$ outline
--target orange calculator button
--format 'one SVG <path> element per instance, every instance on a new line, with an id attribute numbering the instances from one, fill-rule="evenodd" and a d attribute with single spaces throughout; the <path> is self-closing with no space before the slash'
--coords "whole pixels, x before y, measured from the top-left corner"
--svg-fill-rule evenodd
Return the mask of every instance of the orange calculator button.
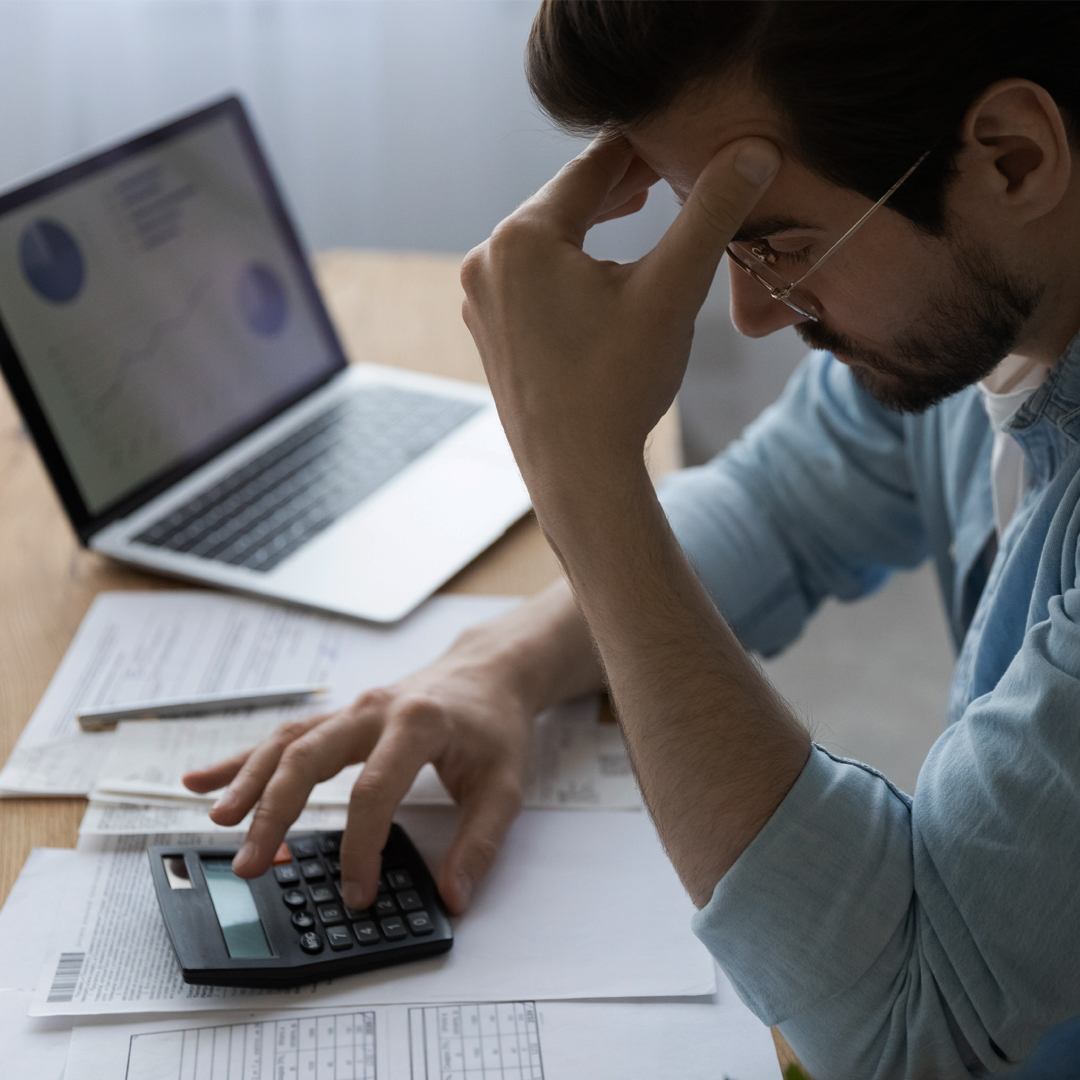
<path id="1" fill-rule="evenodd" d="M 286 864 L 291 862 L 291 854 L 287 844 L 283 842 L 277 851 L 272 861 L 272 865 L 277 865 Z"/>

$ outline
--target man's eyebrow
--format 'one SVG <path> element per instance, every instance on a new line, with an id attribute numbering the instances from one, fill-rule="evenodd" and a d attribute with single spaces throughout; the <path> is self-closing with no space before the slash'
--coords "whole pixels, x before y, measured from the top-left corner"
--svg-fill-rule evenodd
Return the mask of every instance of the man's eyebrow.
<path id="1" fill-rule="evenodd" d="M 771 217 L 744 222 L 732 240 L 744 243 L 788 231 L 805 230 L 818 230 L 822 227 L 792 217 L 780 215 L 775 215 Z"/>

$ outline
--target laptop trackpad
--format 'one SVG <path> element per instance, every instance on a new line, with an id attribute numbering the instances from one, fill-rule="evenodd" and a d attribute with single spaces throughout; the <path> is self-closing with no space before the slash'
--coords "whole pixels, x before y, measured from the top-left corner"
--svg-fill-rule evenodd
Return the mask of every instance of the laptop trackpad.
<path id="1" fill-rule="evenodd" d="M 335 526 L 311 541 L 270 575 L 275 594 L 309 604 L 321 604 L 381 622 L 399 619 L 465 564 L 486 548 L 529 509 L 529 496 L 515 466 L 489 454 L 471 454 L 464 448 L 424 461 L 422 469 L 410 469 L 337 522 Z"/>

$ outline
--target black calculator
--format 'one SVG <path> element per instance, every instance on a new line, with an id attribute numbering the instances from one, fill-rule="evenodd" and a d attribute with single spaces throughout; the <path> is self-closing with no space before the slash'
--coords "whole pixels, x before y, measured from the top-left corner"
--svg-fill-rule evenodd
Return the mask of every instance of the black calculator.
<path id="1" fill-rule="evenodd" d="M 452 929 L 426 865 L 400 825 L 394 824 L 381 856 L 383 866 L 376 899 L 369 909 L 355 910 L 344 906 L 340 894 L 340 831 L 293 835 L 280 847 L 270 871 L 250 881 L 236 876 L 230 867 L 237 850 L 153 846 L 149 849 L 150 867 L 164 920 L 186 983 L 267 988 L 283 988 L 428 957 L 450 950 L 453 940 Z"/>

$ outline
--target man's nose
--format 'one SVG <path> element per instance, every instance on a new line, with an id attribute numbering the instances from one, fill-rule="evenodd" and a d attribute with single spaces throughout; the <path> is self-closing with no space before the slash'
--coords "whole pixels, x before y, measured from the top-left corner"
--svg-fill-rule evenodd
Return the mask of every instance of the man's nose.
<path id="1" fill-rule="evenodd" d="M 790 325 L 805 321 L 805 317 L 772 296 L 763 286 L 735 264 L 728 258 L 731 301 L 731 320 L 737 330 L 745 336 L 753 338 L 763 337 Z"/>

